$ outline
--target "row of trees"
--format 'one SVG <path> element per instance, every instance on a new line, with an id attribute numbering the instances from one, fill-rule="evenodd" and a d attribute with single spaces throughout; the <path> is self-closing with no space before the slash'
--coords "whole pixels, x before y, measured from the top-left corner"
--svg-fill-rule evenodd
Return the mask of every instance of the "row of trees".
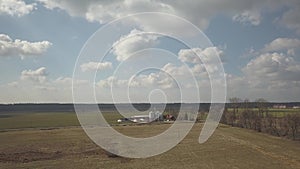
<path id="1" fill-rule="evenodd" d="M 246 128 L 255 130 L 259 132 L 269 133 L 269 134 L 281 137 L 291 138 L 295 140 L 300 138 L 300 111 L 297 115 L 296 113 L 292 114 L 287 114 L 279 117 L 274 115 L 269 112 L 267 101 L 263 99 L 259 99 L 255 101 L 255 108 L 249 106 L 249 100 L 246 99 L 242 101 L 241 99 L 237 98 L 231 98 L 230 101 L 231 102 L 230 107 L 226 107 L 221 120 L 221 123 L 227 124 L 232 126 Z"/>

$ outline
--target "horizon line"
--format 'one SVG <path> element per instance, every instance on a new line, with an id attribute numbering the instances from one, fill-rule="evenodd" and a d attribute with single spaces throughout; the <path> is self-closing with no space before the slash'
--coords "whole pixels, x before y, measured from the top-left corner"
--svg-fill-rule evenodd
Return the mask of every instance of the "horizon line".
<path id="1" fill-rule="evenodd" d="M 63 102 L 59 103 L 53 102 L 40 102 L 36 103 L 32 102 L 25 103 L 27 102 L 20 102 L 16 103 L 0 103 L 0 105 L 13 105 L 30 104 L 37 104 L 35 105 L 42 104 L 67 104 L 71 105 L 78 104 L 112 104 L 204 104 L 214 104 L 210 102 L 179 102 L 159 103 L 160 102 L 155 103 L 143 102 L 125 103 L 126 102 L 112 103 L 109 102 L 105 103 L 79 103 Z M 268 101 L 265 103 L 300 103 L 300 101 Z M 220 103 L 222 102 L 215 102 L 215 104 L 227 104 L 231 102 Z M 252 101 L 248 102 L 249 103 L 256 103 L 258 102 Z M 236 102 L 239 103 L 245 103 L 243 102 Z"/>

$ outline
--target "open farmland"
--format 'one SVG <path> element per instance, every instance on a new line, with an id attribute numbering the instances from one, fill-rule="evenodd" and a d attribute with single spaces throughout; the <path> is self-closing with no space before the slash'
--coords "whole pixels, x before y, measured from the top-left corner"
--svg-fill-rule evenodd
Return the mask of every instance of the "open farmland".
<path id="1" fill-rule="evenodd" d="M 1 117 L 2 132 L 0 132 L 0 168 L 97 168 L 196 168 L 264 168 L 281 169 L 300 168 L 300 142 L 272 136 L 254 131 L 250 130 L 220 125 L 212 137 L 205 144 L 198 144 L 198 139 L 202 124 L 197 122 L 187 137 L 179 144 L 174 148 L 163 154 L 145 159 L 110 158 L 105 152 L 91 141 L 79 126 L 74 113 L 38 113 L 32 113 L 18 117 L 18 115 L 8 117 Z M 157 125 L 154 124 L 150 125 L 126 126 L 114 126 L 115 129 L 127 135 L 138 137 L 148 137 L 159 133 L 170 127 L 170 124 L 163 124 Z M 10 118 L 11 122 L 18 122 L 12 120 L 26 119 L 26 116 L 31 118 L 30 125 L 25 123 L 17 124 L 2 123 Z M 118 118 L 118 114 L 108 114 L 104 116 L 113 122 Z M 19 127 L 19 129 L 11 130 L 5 130 L 5 124 L 14 128 Z"/>
<path id="2" fill-rule="evenodd" d="M 268 110 L 267 110 L 269 115 L 271 115 L 275 117 L 285 117 L 287 115 L 300 114 L 300 110 L 298 107 L 297 109 L 289 108 L 282 109 L 278 108 L 268 108 Z M 251 108 L 251 111 L 256 112 L 260 111 L 257 109 L 259 108 Z M 240 108 L 238 109 L 239 113 L 238 114 L 241 112 L 245 111 L 245 108 Z M 231 108 L 228 108 L 228 111 L 232 112 L 235 109 Z M 265 115 L 266 115 L 266 112 L 262 113 Z"/>
<path id="3" fill-rule="evenodd" d="M 57 128 L 61 127 L 80 126 L 79 122 L 75 113 L 73 112 L 57 112 L 53 113 L 49 112 L 38 112 L 30 113 L 32 112 L 28 113 L 0 113 L 0 131 L 3 130 L 23 129 L 36 128 Z M 114 125 L 117 123 L 117 119 L 121 118 L 122 117 L 119 113 L 105 112 L 107 113 L 103 113 L 103 114 L 105 118 L 110 124 Z"/>

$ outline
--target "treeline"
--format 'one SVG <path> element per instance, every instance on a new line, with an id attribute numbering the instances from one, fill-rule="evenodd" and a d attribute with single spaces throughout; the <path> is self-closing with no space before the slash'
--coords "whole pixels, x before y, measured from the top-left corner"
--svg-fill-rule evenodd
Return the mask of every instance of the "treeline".
<path id="1" fill-rule="evenodd" d="M 209 109 L 210 105 L 210 103 L 174 103 L 162 104 L 156 103 L 158 104 L 142 103 L 121 103 L 117 104 L 98 104 L 99 110 L 101 110 L 101 112 L 115 112 L 119 109 L 124 110 L 131 110 L 133 106 L 136 109 L 140 111 L 152 111 L 148 108 L 154 107 L 158 109 L 165 108 L 166 111 L 171 112 L 175 112 L 179 110 L 181 108 L 186 108 L 199 106 L 199 111 L 205 111 Z M 24 112 L 24 113 L 29 112 L 75 112 L 74 105 L 75 104 L 69 103 L 71 104 L 47 103 L 39 103 L 35 104 L 0 104 L 0 113 L 17 112 L 21 113 Z M 76 104 L 78 109 L 90 110 L 93 104 Z"/>
<path id="2" fill-rule="evenodd" d="M 288 113 L 285 115 L 280 116 L 276 116 L 270 113 L 269 110 L 267 101 L 263 99 L 259 99 L 255 101 L 256 108 L 250 108 L 247 100 L 242 101 L 241 99 L 235 98 L 230 99 L 231 107 L 226 107 L 224 111 L 223 115 L 221 119 L 221 123 L 227 124 L 232 126 L 250 129 L 256 130 L 256 131 L 270 134 L 275 136 L 282 137 L 290 138 L 296 140 L 300 140 L 300 113 L 291 113 L 293 114 Z"/>

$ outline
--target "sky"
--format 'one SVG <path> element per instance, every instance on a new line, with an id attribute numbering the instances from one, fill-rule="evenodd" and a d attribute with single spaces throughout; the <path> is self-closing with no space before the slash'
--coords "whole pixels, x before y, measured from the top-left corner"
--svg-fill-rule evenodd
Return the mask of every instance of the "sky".
<path id="1" fill-rule="evenodd" d="M 117 0 L 113 1 L 105 0 L 100 1 L 92 0 L 83 1 L 79 0 L 0 0 L 0 103 L 54 103 L 90 102 L 105 103 L 118 102 L 122 103 L 135 102 L 206 102 L 227 100 L 232 97 L 254 100 L 260 98 L 264 98 L 269 101 L 285 102 L 300 101 L 300 0 L 225 0 L 221 1 L 189 0 L 185 1 L 173 0 Z"/>

